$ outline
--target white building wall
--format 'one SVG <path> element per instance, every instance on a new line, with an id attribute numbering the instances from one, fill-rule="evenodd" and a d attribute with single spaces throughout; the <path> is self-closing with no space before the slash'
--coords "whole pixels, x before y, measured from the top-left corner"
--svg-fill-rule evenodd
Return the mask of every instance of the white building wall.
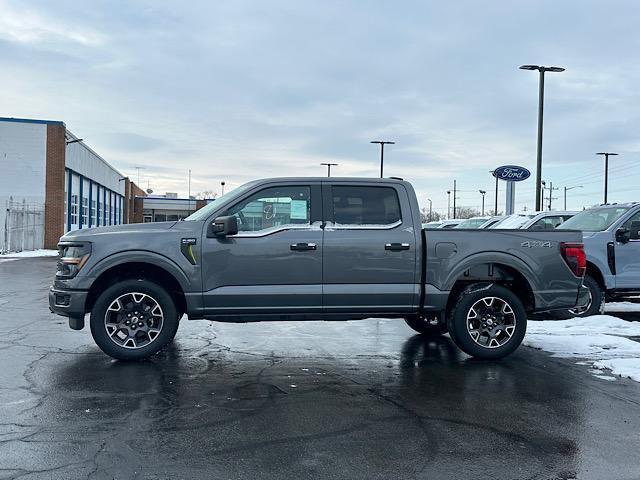
<path id="1" fill-rule="evenodd" d="M 43 123 L 31 123 L 0 120 L 0 251 L 3 247 L 5 218 L 7 201 L 12 197 L 14 201 L 44 205 L 45 193 L 46 133 L 47 125 Z"/>
<path id="2" fill-rule="evenodd" d="M 125 186 L 123 181 L 119 181 L 122 175 L 88 147 L 81 142 L 67 144 L 65 158 L 66 167 L 96 182 L 121 195 L 125 195 Z"/>

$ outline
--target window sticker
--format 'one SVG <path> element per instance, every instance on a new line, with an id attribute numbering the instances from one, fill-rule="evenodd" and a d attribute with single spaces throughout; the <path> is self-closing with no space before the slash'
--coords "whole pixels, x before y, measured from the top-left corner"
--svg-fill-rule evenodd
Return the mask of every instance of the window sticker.
<path id="1" fill-rule="evenodd" d="M 307 200 L 294 200 L 292 199 L 290 203 L 290 219 L 302 219 L 307 220 Z"/>

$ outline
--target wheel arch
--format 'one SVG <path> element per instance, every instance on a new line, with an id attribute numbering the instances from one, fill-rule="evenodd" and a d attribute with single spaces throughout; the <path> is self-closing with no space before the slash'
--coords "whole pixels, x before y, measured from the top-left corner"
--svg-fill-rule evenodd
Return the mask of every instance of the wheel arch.
<path id="1" fill-rule="evenodd" d="M 533 288 L 530 282 L 522 272 L 510 265 L 498 262 L 483 262 L 474 264 L 461 272 L 454 278 L 451 286 L 446 308 L 446 318 L 448 318 L 452 308 L 456 303 L 461 293 L 465 290 L 473 286 L 480 288 L 491 284 L 500 285 L 512 291 L 521 301 L 526 311 L 531 313 L 535 308 L 535 298 L 533 292 Z"/>
<path id="2" fill-rule="evenodd" d="M 166 268 L 150 262 L 142 260 L 128 261 L 113 264 L 101 270 L 89 289 L 85 306 L 85 311 L 90 312 L 93 308 L 94 304 L 101 292 L 111 285 L 124 280 L 137 279 L 142 279 L 150 281 L 157 284 L 166 289 L 169 294 L 175 301 L 177 310 L 181 313 L 185 313 L 187 306 L 183 287 L 175 275 Z"/>

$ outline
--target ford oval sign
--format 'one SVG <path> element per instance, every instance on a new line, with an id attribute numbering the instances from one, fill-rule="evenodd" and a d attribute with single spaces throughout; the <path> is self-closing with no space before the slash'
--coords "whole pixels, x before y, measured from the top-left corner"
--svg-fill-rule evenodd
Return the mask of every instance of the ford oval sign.
<path id="1" fill-rule="evenodd" d="M 511 165 L 507 165 L 505 166 L 501 166 L 497 168 L 493 171 L 493 176 L 501 180 L 508 181 L 522 181 L 528 179 L 530 176 L 530 171 L 523 167 Z"/>

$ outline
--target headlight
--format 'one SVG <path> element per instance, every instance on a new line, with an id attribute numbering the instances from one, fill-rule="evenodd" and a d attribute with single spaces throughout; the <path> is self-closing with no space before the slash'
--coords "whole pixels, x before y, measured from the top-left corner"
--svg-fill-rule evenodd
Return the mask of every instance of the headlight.
<path id="1" fill-rule="evenodd" d="M 63 279 L 74 278 L 86 263 L 91 253 L 91 243 L 59 243 L 59 259 L 57 265 L 57 270 L 56 277 Z"/>

